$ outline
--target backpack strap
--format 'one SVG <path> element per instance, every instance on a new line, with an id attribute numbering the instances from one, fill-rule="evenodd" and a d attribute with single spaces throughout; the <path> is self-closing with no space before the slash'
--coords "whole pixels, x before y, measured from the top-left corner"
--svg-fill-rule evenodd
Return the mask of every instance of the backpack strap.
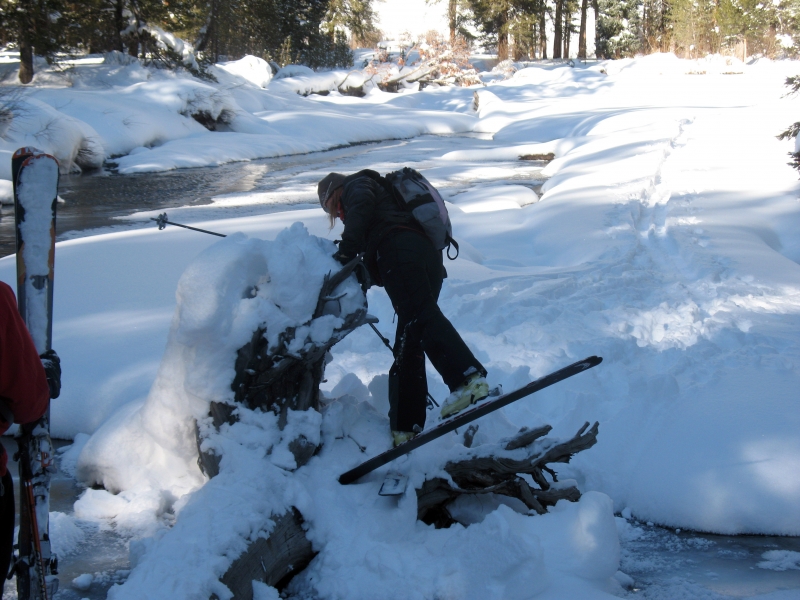
<path id="1" fill-rule="evenodd" d="M 455 260 L 459 255 L 459 244 L 449 235 L 447 235 L 445 240 L 447 243 L 447 249 L 446 254 L 449 260 Z M 450 256 L 450 248 L 452 245 L 455 249 L 455 256 Z"/>

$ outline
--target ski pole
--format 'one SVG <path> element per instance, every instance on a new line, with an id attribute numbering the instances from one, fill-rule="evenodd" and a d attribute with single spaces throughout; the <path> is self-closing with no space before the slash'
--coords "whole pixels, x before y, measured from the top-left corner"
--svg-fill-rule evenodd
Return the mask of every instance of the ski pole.
<path id="1" fill-rule="evenodd" d="M 374 324 L 370 322 L 369 324 L 372 329 L 390 351 L 395 352 L 391 344 L 387 338 L 381 334 Z M 432 408 L 434 406 L 439 407 L 439 405 L 431 395 L 428 391 L 427 394 L 428 406 Z"/>
<path id="2" fill-rule="evenodd" d="M 370 322 L 369 325 L 381 340 L 388 349 L 393 352 L 394 351 L 392 346 L 388 339 L 381 334 L 374 324 Z"/>
<path id="3" fill-rule="evenodd" d="M 224 238 L 226 235 L 190 226 L 169 221 L 167 217 L 167 213 L 162 213 L 156 218 L 149 219 L 156 222 L 159 230 L 164 230 L 167 224 L 168 224 L 192 230 Z"/>

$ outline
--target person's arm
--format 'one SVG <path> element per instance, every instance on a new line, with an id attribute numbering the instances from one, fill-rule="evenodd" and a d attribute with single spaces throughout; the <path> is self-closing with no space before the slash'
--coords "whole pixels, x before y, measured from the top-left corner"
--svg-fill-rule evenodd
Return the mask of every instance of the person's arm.
<path id="1" fill-rule="evenodd" d="M 373 216 L 376 202 L 375 182 L 367 177 L 360 177 L 345 185 L 343 192 L 342 201 L 345 216 L 344 221 L 344 227 L 338 253 L 342 259 L 349 259 L 366 250 L 369 223 Z"/>
<path id="2" fill-rule="evenodd" d="M 50 389 L 44 368 L 28 331 L 18 311 L 14 294 L 10 287 L 0 281 L 0 397 L 16 423 L 30 423 L 40 418 L 46 411 L 50 396 Z M 5 430 L 11 424 L 3 417 L 0 429 Z"/>

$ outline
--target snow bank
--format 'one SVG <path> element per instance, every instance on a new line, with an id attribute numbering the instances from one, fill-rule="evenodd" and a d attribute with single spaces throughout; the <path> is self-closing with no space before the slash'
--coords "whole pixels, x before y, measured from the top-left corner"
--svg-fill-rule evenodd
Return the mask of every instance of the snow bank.
<path id="1" fill-rule="evenodd" d="M 19 146 L 32 145 L 56 156 L 64 172 L 98 168 L 110 160 L 121 173 L 151 172 L 318 151 L 349 144 L 392 138 L 407 138 L 427 133 L 446 134 L 469 131 L 475 120 L 446 110 L 420 109 L 416 114 L 399 117 L 396 110 L 384 109 L 379 119 L 327 104 L 323 110 L 317 98 L 306 99 L 297 96 L 318 92 L 334 91 L 345 81 L 351 86 L 365 82 L 362 72 L 335 71 L 316 73 L 307 68 L 293 67 L 273 78 L 268 63 L 253 56 L 211 67 L 219 82 L 198 81 L 186 73 L 148 68 L 110 52 L 104 59 L 75 61 L 68 73 L 54 73 L 46 68 L 47 84 L 28 88 L 15 104 L 14 117 L 5 136 L 0 139 L 0 179 L 10 180 L 10 156 Z M 373 91 L 374 98 L 357 101 L 372 107 L 395 95 Z"/>

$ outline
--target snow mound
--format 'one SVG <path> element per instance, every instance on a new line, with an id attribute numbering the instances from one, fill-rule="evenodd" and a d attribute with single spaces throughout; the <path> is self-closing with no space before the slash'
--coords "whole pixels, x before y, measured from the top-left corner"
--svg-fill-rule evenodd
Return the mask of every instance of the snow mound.
<path id="1" fill-rule="evenodd" d="M 303 65 L 286 65 L 277 72 L 274 77 L 275 80 L 279 80 L 287 78 L 291 78 L 301 76 L 312 76 L 316 73 L 310 68 Z"/>
<path id="2" fill-rule="evenodd" d="M 262 88 L 266 87 L 272 78 L 272 70 L 269 64 L 261 58 L 250 55 L 244 57 L 235 61 L 224 62 L 216 64 L 215 67 L 228 73 L 242 78 L 257 86 Z"/>
<path id="3" fill-rule="evenodd" d="M 205 480 L 197 465 L 196 420 L 207 418 L 210 401 L 225 402 L 233 399 L 234 364 L 237 350 L 246 344 L 260 325 L 265 325 L 270 346 L 277 344 L 279 336 L 289 327 L 298 327 L 289 349 L 311 343 L 337 325 L 337 318 L 330 314 L 311 321 L 324 275 L 341 267 L 332 257 L 336 247 L 329 241 L 311 236 L 298 222 L 270 242 L 246 237 L 242 234 L 231 235 L 204 251 L 188 267 L 177 285 L 177 306 L 164 356 L 149 395 L 144 401 L 123 406 L 86 442 L 77 461 L 76 476 L 87 484 L 99 483 L 112 492 L 125 492 L 105 501 L 108 492 L 89 490 L 75 507 L 98 516 L 117 518 L 124 513 L 143 510 L 142 503 L 160 515 L 177 499 L 200 487 Z M 356 283 L 349 283 L 348 294 L 340 301 L 346 314 L 363 297 Z M 307 285 L 297 286 L 296 281 L 306 281 Z"/>

